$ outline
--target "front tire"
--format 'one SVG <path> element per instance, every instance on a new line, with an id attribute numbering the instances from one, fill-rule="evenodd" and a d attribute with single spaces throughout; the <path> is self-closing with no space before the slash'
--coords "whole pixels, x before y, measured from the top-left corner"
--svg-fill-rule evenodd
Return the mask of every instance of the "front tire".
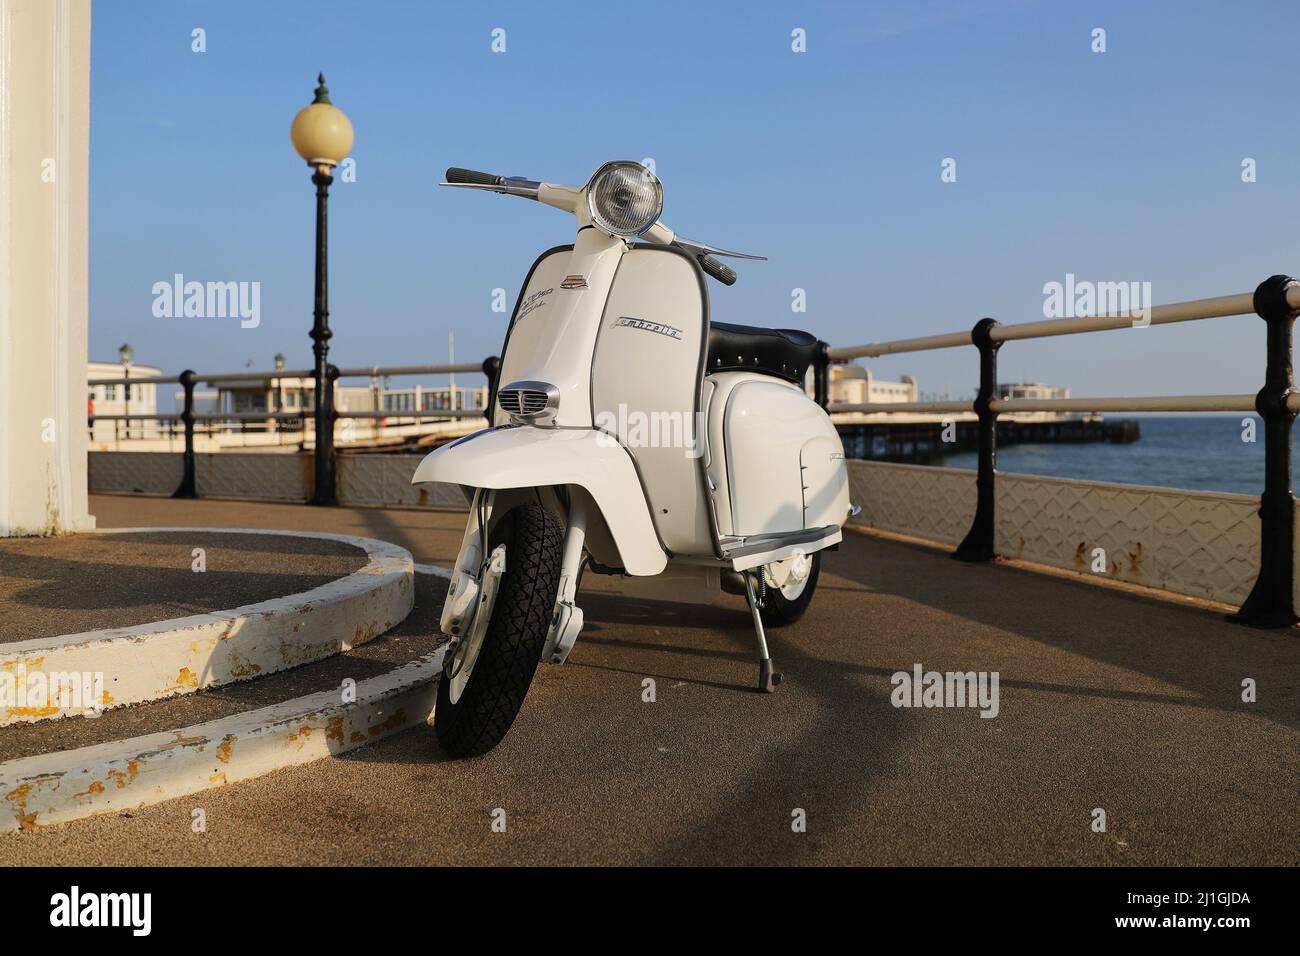
<path id="1" fill-rule="evenodd" d="M 471 660 L 460 664 L 472 668 L 455 682 L 459 693 L 453 701 L 452 668 L 456 659 L 450 652 L 439 686 L 434 719 L 435 734 L 443 748 L 456 757 L 480 756 L 495 747 L 507 733 L 521 707 L 539 662 L 552 619 L 558 589 L 564 532 L 559 518 L 538 503 L 514 507 L 495 524 L 489 538 L 488 554 L 505 545 L 505 563 L 483 640 Z"/>
<path id="2" fill-rule="evenodd" d="M 820 572 L 820 552 L 816 552 L 810 557 L 800 555 L 763 567 L 766 590 L 760 615 L 764 625 L 770 627 L 780 627 L 795 623 L 804 615 L 814 595 Z M 789 564 L 801 559 L 808 562 L 806 572 L 797 581 Z M 777 581 L 785 582 L 778 585 Z"/>

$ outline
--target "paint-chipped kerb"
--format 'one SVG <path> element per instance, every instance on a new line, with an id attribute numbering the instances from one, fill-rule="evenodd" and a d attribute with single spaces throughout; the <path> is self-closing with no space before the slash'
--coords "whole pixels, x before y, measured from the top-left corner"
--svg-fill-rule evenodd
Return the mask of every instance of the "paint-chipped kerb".
<path id="1" fill-rule="evenodd" d="M 335 755 L 427 721 L 433 710 L 445 649 L 441 649 L 378 676 L 357 682 L 355 700 L 345 703 L 334 689 L 186 728 L 0 763 L 0 832 L 26 830 L 103 813 L 123 811 L 211 789 Z"/>
<path id="2" fill-rule="evenodd" d="M 172 528 L 125 528 L 91 532 L 86 534 L 192 533 L 297 537 L 341 542 L 364 551 L 368 563 L 351 574 L 304 592 L 223 611 L 127 627 L 100 630 L 0 645 L 0 726 L 68 716 L 94 716 L 106 708 L 156 700 L 255 677 L 325 658 L 370 641 L 406 619 L 414 603 L 414 563 L 408 550 L 373 539 L 338 534 L 252 529 Z"/>

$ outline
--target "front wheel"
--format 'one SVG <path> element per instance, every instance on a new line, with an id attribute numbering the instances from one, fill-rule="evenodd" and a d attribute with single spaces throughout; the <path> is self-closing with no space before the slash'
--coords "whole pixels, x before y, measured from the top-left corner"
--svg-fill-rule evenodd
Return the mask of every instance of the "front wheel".
<path id="1" fill-rule="evenodd" d="M 761 618 L 765 626 L 777 627 L 792 624 L 799 620 L 806 611 L 814 595 L 820 571 L 820 551 L 810 555 L 796 554 L 784 560 L 763 566 L 762 570 L 765 593 L 762 599 Z"/>
<path id="2" fill-rule="evenodd" d="M 515 507 L 494 523 L 488 542 L 489 560 L 505 564 L 495 582 L 495 594 L 489 593 L 490 567 L 483 571 L 485 601 L 472 628 L 448 652 L 438 690 L 434 721 L 435 733 L 443 748 L 459 758 L 483 754 L 495 747 L 506 734 L 519 711 L 541 657 L 555 607 L 562 557 L 563 527 L 557 517 L 537 503 Z"/>

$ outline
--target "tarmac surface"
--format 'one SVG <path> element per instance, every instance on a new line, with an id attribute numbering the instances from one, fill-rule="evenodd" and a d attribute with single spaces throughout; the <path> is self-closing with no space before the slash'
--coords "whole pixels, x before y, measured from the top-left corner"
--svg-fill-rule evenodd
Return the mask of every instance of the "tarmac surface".
<path id="1" fill-rule="evenodd" d="M 0 865 L 45 864 L 1110 864 L 1175 865 L 1300 864 L 1300 643 L 1295 632 L 1256 631 L 1225 622 L 1221 614 L 1008 567 L 954 563 L 940 550 L 849 532 L 839 552 L 827 555 L 816 599 L 802 623 L 769 634 L 773 657 L 786 679 L 774 695 L 757 694 L 751 625 L 741 599 L 726 595 L 707 608 L 619 596 L 606 580 L 582 598 L 588 624 L 565 667 L 541 666 L 520 716 L 503 744 L 484 758 L 461 762 L 442 755 L 429 728 L 417 728 L 336 758 L 138 810 L 0 837 Z M 452 513 L 94 497 L 100 525 L 182 524 L 325 530 L 383 538 L 410 549 L 420 562 L 449 564 L 465 517 Z M 998 716 L 982 719 L 979 708 L 893 706 L 893 674 L 925 670 L 999 673 Z M 207 832 L 190 830 L 194 807 L 206 810 Z M 1242 681 L 1256 681 L 1258 702 L 1242 702 Z"/>
<path id="2" fill-rule="evenodd" d="M 0 642 L 14 642 L 140 624 L 228 609 L 305 591 L 351 573 L 366 564 L 365 552 L 345 543 L 315 539 L 274 536 L 189 533 L 145 533 L 0 539 Z M 185 511 L 173 508 L 168 525 L 185 525 Z M 204 573 L 194 572 L 194 549 L 203 549 Z"/>

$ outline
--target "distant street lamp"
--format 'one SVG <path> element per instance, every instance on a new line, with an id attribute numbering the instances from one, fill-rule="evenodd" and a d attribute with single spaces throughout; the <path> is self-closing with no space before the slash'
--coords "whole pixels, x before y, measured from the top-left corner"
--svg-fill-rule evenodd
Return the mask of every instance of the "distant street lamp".
<path id="1" fill-rule="evenodd" d="M 129 376 L 134 354 L 132 347 L 125 342 L 119 349 L 119 358 L 124 370 L 124 414 L 129 416 L 130 387 Z M 126 417 L 126 435 L 129 442 L 131 436 L 131 426 L 130 419 Z"/>
<path id="2" fill-rule="evenodd" d="M 277 377 L 274 381 L 273 390 L 275 398 L 273 410 L 278 413 L 283 410 L 283 387 L 282 380 Z M 285 367 L 285 358 L 283 354 L 277 352 L 273 358 L 274 368 L 276 372 L 282 372 Z M 274 423 L 276 432 L 281 430 L 281 421 L 277 418 Z"/>
<path id="3" fill-rule="evenodd" d="M 328 323 L 327 278 L 327 214 L 328 188 L 333 181 L 331 170 L 348 155 L 353 143 L 353 129 L 346 115 L 331 103 L 322 72 L 313 102 L 298 113 L 291 126 L 291 138 L 294 148 L 313 170 L 312 181 L 316 186 L 315 289 L 314 323 L 311 333 L 315 358 L 315 485 L 312 504 L 331 505 L 337 504 L 333 447 L 334 404 L 333 380 L 336 375 L 327 362 L 328 344 L 331 334 Z"/>

